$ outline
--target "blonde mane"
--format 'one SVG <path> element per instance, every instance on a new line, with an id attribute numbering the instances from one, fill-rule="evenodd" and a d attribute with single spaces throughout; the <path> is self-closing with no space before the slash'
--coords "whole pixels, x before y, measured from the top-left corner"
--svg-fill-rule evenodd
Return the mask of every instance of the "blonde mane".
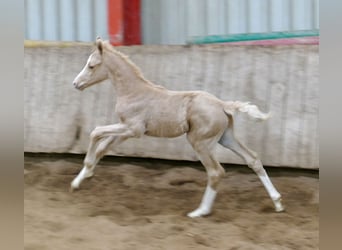
<path id="1" fill-rule="evenodd" d="M 131 61 L 129 57 L 121 52 L 113 48 L 113 46 L 107 41 L 106 41 L 102 43 L 104 48 L 108 51 L 113 53 L 117 55 L 125 61 L 133 70 L 137 76 L 139 78 L 145 82 L 152 85 L 159 87 L 161 87 L 162 86 L 156 85 L 147 80 L 142 73 L 141 69 L 135 64 Z"/>

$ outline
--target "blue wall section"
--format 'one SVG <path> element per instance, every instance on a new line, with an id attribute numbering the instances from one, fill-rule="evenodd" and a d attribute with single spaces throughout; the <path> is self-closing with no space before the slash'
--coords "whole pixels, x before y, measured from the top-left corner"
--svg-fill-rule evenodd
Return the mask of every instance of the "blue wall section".
<path id="1" fill-rule="evenodd" d="M 63 41 L 82 41 L 86 42 L 93 41 L 99 35 L 106 39 L 108 38 L 107 23 L 107 0 L 25 0 L 25 39 L 32 40 Z"/>
<path id="2" fill-rule="evenodd" d="M 318 10 L 319 0 L 141 0 L 142 43 L 147 44 L 184 44 L 193 36 L 224 35 L 246 33 L 306 30 L 319 29 L 319 15 Z M 106 39 L 108 38 L 107 9 L 107 0 L 25 0 L 25 39 L 32 40 L 84 41 L 89 42 L 99 35 Z"/>
<path id="3" fill-rule="evenodd" d="M 319 15 L 318 8 L 319 0 L 209 0 L 141 0 L 142 43 L 147 44 L 185 44 L 192 36 L 224 35 L 246 33 L 306 30 L 319 29 Z M 82 41 L 89 42 L 99 35 L 106 39 L 108 38 L 107 9 L 107 0 L 25 0 L 25 39 L 32 40 Z"/>
<path id="4" fill-rule="evenodd" d="M 151 0 L 142 0 L 142 6 L 143 40 L 144 44 L 185 44 L 187 40 L 193 36 L 224 35 L 246 33 L 275 32 L 280 31 L 315 30 L 319 29 L 318 0 L 221 0 L 163 0 L 159 1 Z"/>

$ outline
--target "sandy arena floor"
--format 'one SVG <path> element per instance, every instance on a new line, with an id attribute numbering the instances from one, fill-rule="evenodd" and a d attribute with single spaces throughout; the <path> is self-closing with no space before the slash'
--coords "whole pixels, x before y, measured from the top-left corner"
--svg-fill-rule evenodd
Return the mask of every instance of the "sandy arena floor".
<path id="1" fill-rule="evenodd" d="M 83 182 L 79 191 L 69 194 L 69 184 L 82 167 L 82 156 L 38 156 L 30 155 L 25 157 L 24 181 L 25 179 L 24 244 L 26 250 L 41 250 L 45 249 L 58 250 L 113 250 L 157 250 L 218 249 L 227 250 L 318 249 L 319 221 L 319 187 L 318 172 L 312 171 L 268 168 L 267 170 L 274 184 L 282 195 L 286 213 L 274 213 L 273 205 L 257 176 L 246 167 L 224 165 L 228 173 L 221 183 L 213 214 L 205 218 L 193 219 L 186 217 L 186 213 L 196 208 L 199 204 L 206 185 L 206 175 L 202 166 L 196 163 L 113 157 L 106 158 L 99 164 L 94 177 Z"/>

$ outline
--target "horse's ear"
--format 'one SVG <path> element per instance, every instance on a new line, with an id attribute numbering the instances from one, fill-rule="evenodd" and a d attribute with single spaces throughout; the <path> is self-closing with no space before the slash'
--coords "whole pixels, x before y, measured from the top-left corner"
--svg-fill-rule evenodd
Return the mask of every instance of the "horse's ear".
<path id="1" fill-rule="evenodd" d="M 103 43 L 102 39 L 98 36 L 96 39 L 96 45 L 98 49 L 100 52 L 101 55 L 103 51 L 103 44 L 101 43 Z"/>

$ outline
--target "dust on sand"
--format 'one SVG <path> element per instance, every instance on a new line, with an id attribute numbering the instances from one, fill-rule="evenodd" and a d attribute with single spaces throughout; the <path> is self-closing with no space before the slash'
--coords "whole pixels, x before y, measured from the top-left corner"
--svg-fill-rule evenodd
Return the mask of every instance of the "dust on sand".
<path id="1" fill-rule="evenodd" d="M 313 171 L 269 168 L 267 170 L 274 184 L 282 195 L 287 212 L 275 213 L 272 203 L 257 176 L 247 167 L 225 165 L 227 173 L 220 185 L 219 192 L 212 215 L 203 218 L 193 219 L 186 217 L 186 213 L 196 208 L 199 204 L 206 185 L 206 174 L 201 164 L 189 162 L 179 162 L 113 157 L 108 157 L 101 161 L 95 172 L 95 176 L 83 182 L 79 191 L 69 193 L 69 184 L 82 167 L 82 158 L 73 156 L 25 156 L 24 241 L 25 250 L 51 249 L 55 250 L 72 249 L 88 250 L 93 249 L 146 250 L 229 249 L 318 249 L 319 221 L 319 187 L 318 172 Z"/>

